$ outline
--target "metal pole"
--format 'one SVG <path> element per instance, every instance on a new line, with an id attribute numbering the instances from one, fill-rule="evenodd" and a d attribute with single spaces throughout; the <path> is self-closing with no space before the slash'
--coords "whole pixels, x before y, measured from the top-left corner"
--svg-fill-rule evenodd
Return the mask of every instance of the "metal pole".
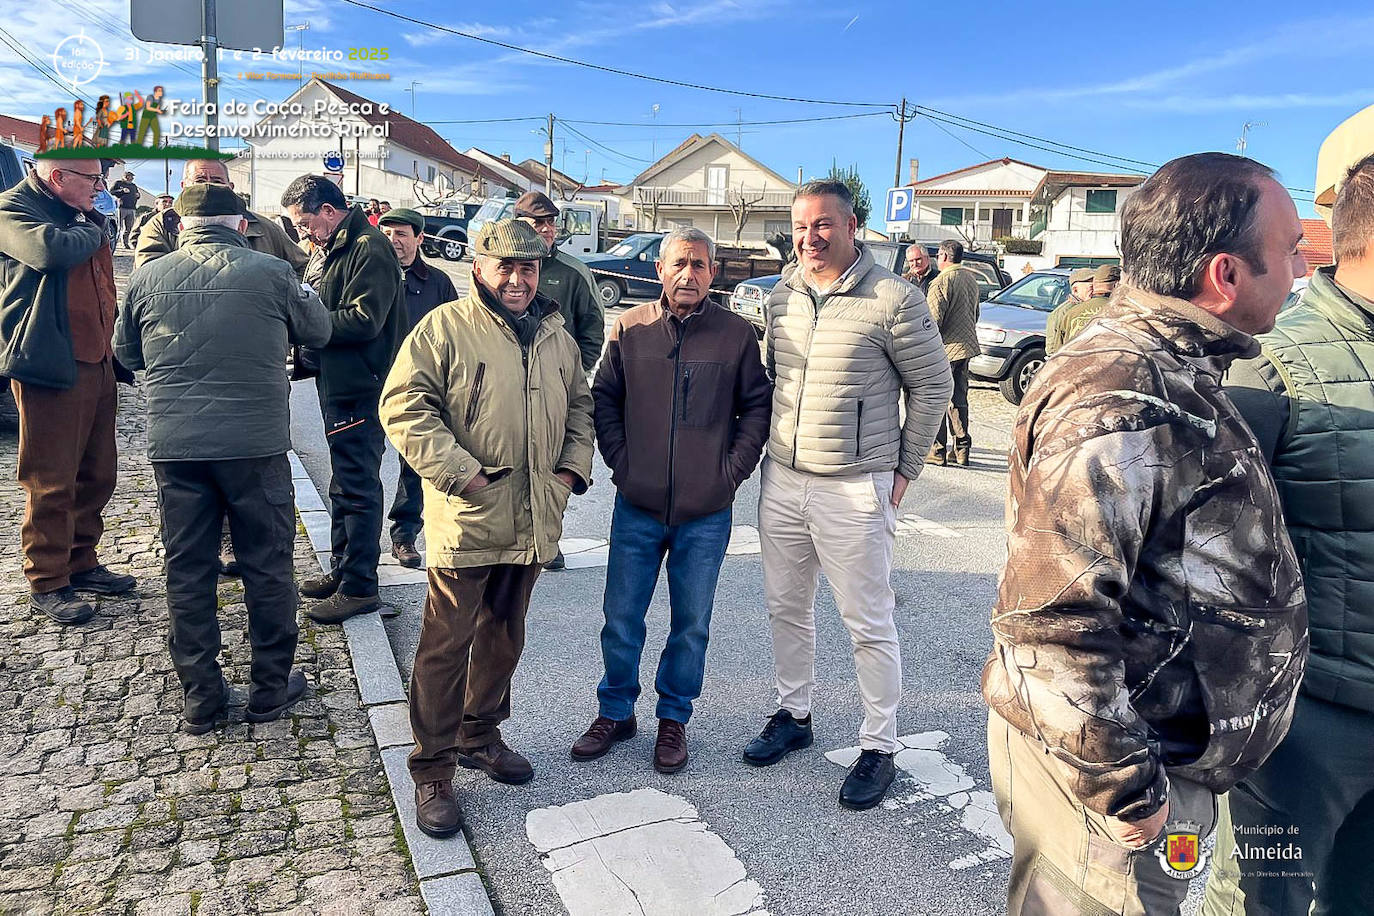
<path id="1" fill-rule="evenodd" d="M 545 194 L 551 198 L 553 193 L 552 184 L 552 173 L 554 130 L 554 115 L 549 113 L 547 123 L 547 130 L 548 134 L 545 147 L 546 180 L 545 185 Z"/>
<path id="2" fill-rule="evenodd" d="M 205 108 L 205 124 L 207 128 L 207 149 L 214 151 L 219 151 L 219 140 L 217 130 L 219 124 L 218 101 L 218 79 L 217 56 L 218 49 L 217 34 L 216 0 L 202 0 L 203 26 L 202 30 L 203 72 L 203 89 Z"/>
<path id="3" fill-rule="evenodd" d="M 902 186 L 901 177 L 901 170 L 903 154 L 903 149 L 904 127 L 906 119 L 906 100 L 903 96 L 898 114 L 899 130 L 893 188 Z"/>

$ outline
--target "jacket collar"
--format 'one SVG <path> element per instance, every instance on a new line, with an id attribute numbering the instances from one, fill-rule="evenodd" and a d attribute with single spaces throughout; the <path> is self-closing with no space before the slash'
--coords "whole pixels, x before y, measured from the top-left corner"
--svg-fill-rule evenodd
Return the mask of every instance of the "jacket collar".
<path id="1" fill-rule="evenodd" d="M 857 260 L 837 282 L 834 286 L 821 296 L 822 299 L 849 293 L 861 282 L 866 273 L 876 265 L 871 253 L 863 243 L 856 240 L 855 244 L 858 254 Z M 806 280 L 804 270 L 799 261 L 794 264 L 792 272 L 786 276 L 786 284 L 790 289 L 811 296 L 811 290 Z"/>
<path id="2" fill-rule="evenodd" d="M 357 235 L 366 227 L 370 226 L 360 206 L 353 206 L 346 217 L 341 221 L 329 243 L 328 250 L 330 255 L 349 246 Z"/>
<path id="3" fill-rule="evenodd" d="M 249 247 L 245 236 L 228 227 L 215 225 L 206 225 L 183 229 L 178 238 L 178 248 L 199 244 L 226 244 L 238 247 Z"/>
<path id="4" fill-rule="evenodd" d="M 83 212 L 69 205 L 56 196 L 43 180 L 39 177 L 36 171 L 30 173 L 27 179 L 33 192 L 38 195 L 51 206 L 56 208 L 70 218 Z"/>
<path id="5" fill-rule="evenodd" d="M 421 256 L 420 252 L 417 251 L 414 259 L 410 265 L 405 268 L 406 272 L 414 275 L 417 280 L 422 283 L 426 282 L 429 278 L 430 274 L 430 269 Z"/>
<path id="6" fill-rule="evenodd" d="M 1324 305 L 1339 303 L 1358 312 L 1360 318 L 1366 322 L 1374 322 L 1374 302 L 1357 295 L 1338 285 L 1335 280 L 1336 266 L 1319 267 L 1311 278 L 1308 289 L 1303 296 L 1304 300 L 1312 299 Z"/>
<path id="7" fill-rule="evenodd" d="M 494 315 L 504 321 L 504 314 L 513 314 L 496 300 L 485 287 L 474 279 L 470 284 L 469 295 L 472 299 Z M 526 311 L 536 316 L 537 322 L 541 324 L 552 315 L 560 314 L 556 301 L 542 295 L 537 294 Z"/>
<path id="8" fill-rule="evenodd" d="M 1217 371 L 1222 370 L 1237 358 L 1252 358 L 1260 353 L 1260 343 L 1256 338 L 1230 325 L 1208 312 L 1183 299 L 1162 296 L 1122 285 L 1113 295 L 1111 301 L 1118 308 L 1134 316 L 1147 325 L 1153 333 L 1179 354 L 1190 359 L 1206 361 L 1218 360 Z"/>
<path id="9" fill-rule="evenodd" d="M 716 305 L 712 297 L 709 293 L 692 313 L 688 315 L 686 319 L 678 319 L 667 304 L 666 293 L 662 293 L 657 303 L 661 319 L 666 322 L 671 320 L 686 321 L 687 319 L 704 317 L 710 309 Z"/>

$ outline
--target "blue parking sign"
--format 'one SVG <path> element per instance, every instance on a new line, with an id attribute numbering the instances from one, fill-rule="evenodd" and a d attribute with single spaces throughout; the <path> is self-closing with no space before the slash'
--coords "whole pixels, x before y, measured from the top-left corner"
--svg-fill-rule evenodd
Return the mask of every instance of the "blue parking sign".
<path id="1" fill-rule="evenodd" d="M 890 188 L 887 193 L 886 214 L 886 221 L 890 223 L 897 222 L 909 222 L 912 214 L 912 205 L 914 196 L 910 187 Z"/>

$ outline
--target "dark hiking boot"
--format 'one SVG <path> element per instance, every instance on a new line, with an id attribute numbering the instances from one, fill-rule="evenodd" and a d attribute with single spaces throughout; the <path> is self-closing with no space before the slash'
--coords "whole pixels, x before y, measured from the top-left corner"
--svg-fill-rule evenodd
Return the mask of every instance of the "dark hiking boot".
<path id="1" fill-rule="evenodd" d="M 453 836 L 461 830 L 462 820 L 451 780 L 444 780 L 419 783 L 416 787 L 416 823 L 420 830 L 430 836 L 441 839 Z"/>
<path id="2" fill-rule="evenodd" d="M 334 595 L 338 589 L 342 578 L 335 572 L 331 571 L 303 580 L 299 586 L 299 591 L 302 596 L 313 599 L 326 599 Z"/>
<path id="3" fill-rule="evenodd" d="M 32 594 L 30 598 L 30 607 L 34 611 L 43 613 L 52 620 L 63 625 L 74 625 L 88 622 L 95 614 L 95 608 L 90 604 L 82 600 L 76 595 L 71 587 L 63 587 L 53 591 L 39 594 Z"/>
<path id="4" fill-rule="evenodd" d="M 810 716 L 798 721 L 786 710 L 780 710 L 771 717 L 758 737 L 747 745 L 743 754 L 744 762 L 754 766 L 767 766 L 776 763 L 793 750 L 805 748 L 813 743 L 814 738 Z"/>
<path id="5" fill-rule="evenodd" d="M 329 624 L 340 623 L 354 616 L 379 610 L 380 603 L 378 594 L 359 597 L 351 596 L 340 593 L 336 593 L 331 596 L 310 606 L 305 612 L 307 617 L 316 622 Z"/>
<path id="6" fill-rule="evenodd" d="M 485 747 L 461 750 L 456 761 L 466 768 L 483 770 L 496 781 L 513 785 L 528 783 L 533 778 L 534 772 L 532 766 L 527 759 L 507 746 L 502 740 L 498 739 Z"/>
<path id="7" fill-rule="evenodd" d="M 618 721 L 599 715 L 587 730 L 574 744 L 571 749 L 571 755 L 575 760 L 586 761 L 597 759 L 605 754 L 618 742 L 633 737 L 636 733 L 636 721 L 633 715 L 627 719 Z"/>
<path id="8" fill-rule="evenodd" d="M 391 553 L 401 566 L 414 569 L 421 567 L 422 559 L 413 542 L 399 542 L 392 545 Z"/>
<path id="9" fill-rule="evenodd" d="M 118 595 L 128 592 L 137 585 L 137 579 L 131 575 L 114 573 L 102 564 L 88 570 L 71 574 L 69 578 L 70 586 L 73 590 L 90 592 L 105 595 Z"/>
<path id="10" fill-rule="evenodd" d="M 299 669 L 293 669 L 288 677 L 285 700 L 280 704 L 270 707 L 262 707 L 256 706 L 250 702 L 244 714 L 245 721 L 253 723 L 261 723 L 273 721 L 279 719 L 293 706 L 299 701 L 304 694 L 308 686 L 304 673 Z"/>

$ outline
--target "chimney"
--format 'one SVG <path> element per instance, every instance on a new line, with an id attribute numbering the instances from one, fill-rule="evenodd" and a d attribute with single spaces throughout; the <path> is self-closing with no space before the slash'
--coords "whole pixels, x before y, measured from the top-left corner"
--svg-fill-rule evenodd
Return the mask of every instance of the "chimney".
<path id="1" fill-rule="evenodd" d="M 512 162 L 511 154 L 508 152 L 501 152 L 501 158 L 508 162 Z"/>
<path id="2" fill-rule="evenodd" d="M 914 157 L 909 159 L 909 183 L 914 184 L 918 181 L 919 167 L 919 159 Z"/>

